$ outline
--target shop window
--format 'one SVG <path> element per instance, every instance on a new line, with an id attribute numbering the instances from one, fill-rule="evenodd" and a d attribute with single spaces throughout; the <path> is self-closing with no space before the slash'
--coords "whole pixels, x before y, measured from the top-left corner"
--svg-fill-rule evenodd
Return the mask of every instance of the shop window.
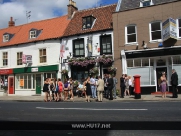
<path id="1" fill-rule="evenodd" d="M 181 56 L 172 56 L 173 64 L 181 64 Z"/>
<path id="2" fill-rule="evenodd" d="M 22 65 L 22 54 L 24 53 L 20 52 L 17 52 L 17 65 Z"/>
<path id="3" fill-rule="evenodd" d="M 135 60 L 134 61 L 134 67 L 141 67 L 141 59 L 137 59 Z"/>
<path id="4" fill-rule="evenodd" d="M 178 38 L 181 38 L 181 19 L 179 19 L 177 20 L 178 32 Z"/>
<path id="5" fill-rule="evenodd" d="M 46 49 L 40 49 L 39 51 L 40 63 L 46 63 L 47 60 Z"/>
<path id="6" fill-rule="evenodd" d="M 127 60 L 127 67 L 133 67 L 133 60 Z"/>
<path id="7" fill-rule="evenodd" d="M 73 43 L 73 57 L 85 57 L 84 46 L 84 39 L 76 39 L 78 40 L 74 40 Z"/>
<path id="8" fill-rule="evenodd" d="M 150 30 L 150 41 L 155 41 L 159 42 L 157 41 L 162 40 L 162 23 L 158 21 L 159 22 L 153 22 L 149 24 Z"/>
<path id="9" fill-rule="evenodd" d="M 101 36 L 100 38 L 101 44 L 100 42 L 101 46 L 100 44 L 100 51 L 101 49 L 100 53 L 101 55 L 106 54 L 112 54 L 112 44 L 111 35 L 104 35 L 106 36 Z"/>
<path id="10" fill-rule="evenodd" d="M 8 64 L 8 52 L 3 52 L 3 57 L 2 55 L 3 59 L 3 66 L 7 66 Z"/>
<path id="11" fill-rule="evenodd" d="M 144 67 L 145 66 L 149 66 L 149 59 L 142 59 L 142 66 Z"/>
<path id="12" fill-rule="evenodd" d="M 152 58 L 150 58 L 150 66 L 154 66 L 154 59 Z"/>
<path id="13" fill-rule="evenodd" d="M 136 25 L 129 25 L 128 27 L 127 25 L 125 30 L 126 36 L 125 35 L 126 38 L 126 44 L 133 43 L 137 43 L 137 34 Z"/>
<path id="14" fill-rule="evenodd" d="M 94 23 L 95 18 L 92 16 L 87 16 L 89 17 L 84 17 L 83 20 L 83 29 L 87 29 L 92 28 L 92 27 Z"/>
<path id="15" fill-rule="evenodd" d="M 16 77 L 16 89 L 32 89 L 31 84 L 32 86 L 31 78 L 31 74 L 23 74 L 19 75 L 16 75 L 15 79 Z"/>

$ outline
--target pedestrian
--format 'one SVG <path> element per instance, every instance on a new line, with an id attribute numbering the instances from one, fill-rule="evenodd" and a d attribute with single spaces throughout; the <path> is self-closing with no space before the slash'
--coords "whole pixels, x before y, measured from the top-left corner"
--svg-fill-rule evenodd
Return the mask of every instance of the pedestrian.
<path id="1" fill-rule="evenodd" d="M 91 89 L 92 93 L 92 98 L 94 98 L 92 99 L 97 98 L 96 93 L 96 83 L 95 76 L 93 75 L 90 80 Z"/>
<path id="2" fill-rule="evenodd" d="M 128 83 L 129 81 L 129 91 L 130 95 L 133 95 L 133 81 L 131 76 L 128 76 L 128 81 L 129 79 Z"/>
<path id="3" fill-rule="evenodd" d="M 2 78 L 1 77 L 0 83 L 1 91 L 3 89 L 4 83 Z"/>
<path id="4" fill-rule="evenodd" d="M 73 89 L 73 83 L 74 83 L 71 77 L 69 79 L 70 89 L 69 93 L 70 91 L 70 95 L 71 97 L 69 98 L 73 100 L 74 96 Z"/>
<path id="5" fill-rule="evenodd" d="M 43 91 L 45 94 L 44 101 L 47 102 L 48 102 L 48 98 L 49 84 L 49 78 L 45 78 L 47 79 L 44 81 Z"/>
<path id="6" fill-rule="evenodd" d="M 112 89 L 113 91 L 113 86 L 114 82 L 113 84 L 113 79 L 111 75 L 112 74 L 109 74 L 108 83 L 107 82 L 109 96 L 109 100 L 113 100 Z"/>
<path id="7" fill-rule="evenodd" d="M 114 98 L 115 100 L 116 98 L 116 88 L 117 80 L 114 74 L 113 79 L 113 84 L 114 82 L 113 86 Z"/>
<path id="8" fill-rule="evenodd" d="M 125 84 L 125 75 L 124 73 L 120 79 L 120 83 L 121 93 L 121 98 L 124 98 Z"/>
<path id="9" fill-rule="evenodd" d="M 162 72 L 162 76 L 160 78 L 161 84 L 160 85 L 160 89 L 162 93 L 162 98 L 166 98 L 166 92 L 167 84 L 167 80 L 165 74 L 165 72 Z"/>
<path id="10" fill-rule="evenodd" d="M 70 89 L 70 85 L 67 80 L 68 79 L 65 79 L 64 84 L 64 101 L 67 101 L 68 97 L 69 89 Z"/>
<path id="11" fill-rule="evenodd" d="M 176 69 L 172 69 L 171 82 L 173 94 L 174 95 L 170 98 L 178 98 L 177 92 L 178 80 L 178 76 L 175 70 Z"/>
<path id="12" fill-rule="evenodd" d="M 124 94 L 126 97 L 127 93 L 129 97 L 130 96 L 129 89 L 129 79 L 127 75 L 125 75 L 125 90 Z"/>
<path id="13" fill-rule="evenodd" d="M 50 87 L 52 99 L 54 102 L 55 98 L 54 96 L 55 92 L 55 88 L 54 79 L 51 79 Z"/>
<path id="14" fill-rule="evenodd" d="M 49 83 L 48 87 L 49 91 L 48 89 L 48 96 L 50 99 L 50 101 L 52 101 L 51 92 L 50 94 L 51 91 L 50 86 L 51 82 L 51 78 L 48 78 L 48 85 Z"/>
<path id="15" fill-rule="evenodd" d="M 86 102 L 90 102 L 90 97 L 92 94 L 91 86 L 90 77 L 87 77 L 86 81 L 84 82 L 84 86 L 87 86 L 85 87 L 86 91 Z"/>
<path id="16" fill-rule="evenodd" d="M 97 86 L 98 96 L 98 102 L 102 102 L 103 101 L 103 97 L 104 85 L 104 80 L 100 78 L 102 77 L 98 76 Z"/>
<path id="17" fill-rule="evenodd" d="M 61 80 L 62 79 L 58 78 L 58 84 L 59 90 L 58 88 L 58 93 L 59 97 L 58 95 L 59 100 L 57 101 L 62 101 L 63 99 L 62 100 L 63 95 L 63 91 L 64 85 Z"/>
<path id="18" fill-rule="evenodd" d="M 104 79 L 103 77 L 104 83 L 104 97 L 107 98 L 108 98 L 108 92 L 107 83 L 108 77 L 107 79 L 107 74 L 104 74 Z"/>
<path id="19" fill-rule="evenodd" d="M 55 77 L 54 81 L 55 87 L 55 100 L 56 102 L 59 101 L 59 88 L 57 79 Z"/>

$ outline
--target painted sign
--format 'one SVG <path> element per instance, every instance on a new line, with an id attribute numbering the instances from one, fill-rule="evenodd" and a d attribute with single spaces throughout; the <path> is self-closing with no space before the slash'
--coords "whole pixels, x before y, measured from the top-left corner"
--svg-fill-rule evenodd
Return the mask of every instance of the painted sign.
<path id="1" fill-rule="evenodd" d="M 176 20 L 175 20 L 171 18 L 167 19 L 165 22 L 164 21 L 162 25 L 163 29 L 162 33 L 163 31 L 163 41 L 165 41 L 170 38 L 177 39 L 176 24 Z"/>
<path id="2" fill-rule="evenodd" d="M 26 55 L 24 53 L 22 56 L 22 63 L 25 64 L 26 62 Z"/>
<path id="3" fill-rule="evenodd" d="M 31 68 L 31 72 L 38 72 L 38 68 Z"/>
<path id="4" fill-rule="evenodd" d="M 60 53 L 60 57 L 63 58 L 64 56 L 65 49 L 65 45 L 62 44 L 61 46 Z"/>
<path id="5" fill-rule="evenodd" d="M 23 64 L 32 63 L 32 55 L 27 55 L 23 54 L 22 57 L 22 62 Z"/>
<path id="6" fill-rule="evenodd" d="M 20 79 L 20 87 L 23 87 L 24 85 L 24 79 Z"/>
<path id="7" fill-rule="evenodd" d="M 11 69 L 1 69 L 0 71 L 0 75 L 2 75 L 13 74 L 13 70 Z"/>

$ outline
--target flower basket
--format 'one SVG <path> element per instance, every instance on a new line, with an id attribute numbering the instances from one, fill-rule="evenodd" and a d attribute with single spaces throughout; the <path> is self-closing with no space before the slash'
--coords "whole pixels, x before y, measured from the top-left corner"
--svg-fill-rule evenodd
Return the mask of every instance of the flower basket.
<path id="1" fill-rule="evenodd" d="M 116 68 L 112 66 L 108 68 L 109 73 L 112 75 L 116 75 L 117 68 Z"/>
<path id="2" fill-rule="evenodd" d="M 8 87 L 6 86 L 1 87 L 4 89 L 4 93 L 7 93 Z"/>
<path id="3" fill-rule="evenodd" d="M 111 64 L 113 61 L 113 56 L 111 55 L 103 55 L 99 57 L 96 61 L 96 62 L 101 63 L 105 65 Z"/>
<path id="4" fill-rule="evenodd" d="M 68 60 L 68 64 L 72 66 L 76 66 L 87 67 L 89 65 L 95 65 L 96 63 L 95 59 L 93 58 L 85 57 L 81 57 L 79 58 L 72 58 Z"/>
<path id="5" fill-rule="evenodd" d="M 95 67 L 89 70 L 90 75 L 92 75 L 97 76 L 99 73 L 99 71 L 97 67 Z"/>
<path id="6" fill-rule="evenodd" d="M 61 71 L 62 76 L 63 75 L 68 75 L 68 70 L 64 69 Z"/>
<path id="7" fill-rule="evenodd" d="M 73 86 L 74 87 L 78 87 L 78 81 L 74 81 Z"/>

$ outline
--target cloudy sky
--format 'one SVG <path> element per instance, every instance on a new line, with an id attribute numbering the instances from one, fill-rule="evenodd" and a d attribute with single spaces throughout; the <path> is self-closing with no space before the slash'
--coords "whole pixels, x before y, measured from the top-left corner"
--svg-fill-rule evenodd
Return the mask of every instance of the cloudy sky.
<path id="1" fill-rule="evenodd" d="M 67 6 L 69 2 L 69 0 L 0 0 L 0 29 L 2 29 L 8 27 L 8 22 L 12 16 L 15 22 L 15 25 L 19 25 L 27 23 L 27 21 L 30 22 L 35 21 L 52 18 L 55 17 L 67 14 Z M 95 7 L 97 6 L 111 4 L 116 3 L 119 1 L 117 0 L 73 0 L 75 1 L 78 8 L 79 9 L 85 9 Z M 27 20 L 26 12 L 28 12 L 30 11 L 32 12 L 28 15 L 31 15 L 29 19 Z"/>

